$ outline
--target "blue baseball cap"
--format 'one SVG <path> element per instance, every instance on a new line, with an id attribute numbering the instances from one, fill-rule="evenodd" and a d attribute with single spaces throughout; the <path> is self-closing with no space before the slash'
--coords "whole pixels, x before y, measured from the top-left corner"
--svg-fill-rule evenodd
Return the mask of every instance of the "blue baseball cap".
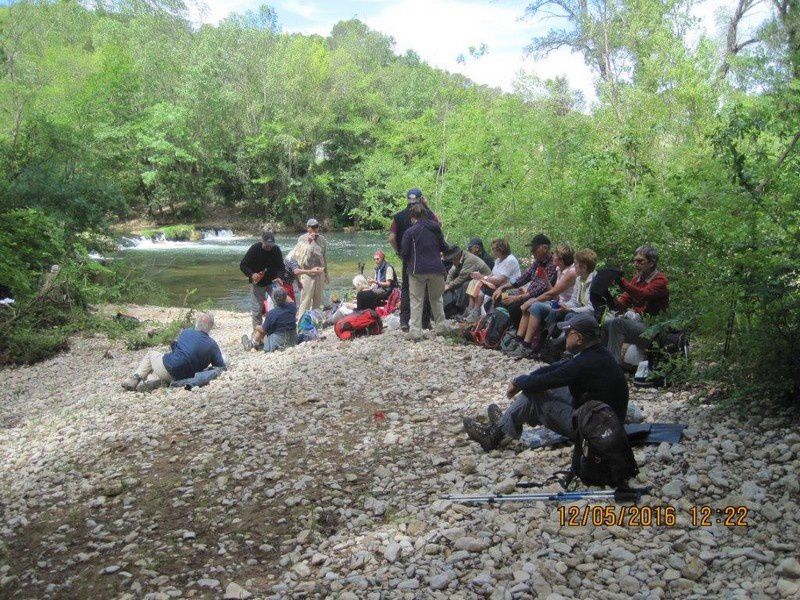
<path id="1" fill-rule="evenodd" d="M 407 193 L 407 198 L 409 202 L 418 202 L 421 198 L 423 194 L 421 190 L 417 188 L 411 188 Z"/>

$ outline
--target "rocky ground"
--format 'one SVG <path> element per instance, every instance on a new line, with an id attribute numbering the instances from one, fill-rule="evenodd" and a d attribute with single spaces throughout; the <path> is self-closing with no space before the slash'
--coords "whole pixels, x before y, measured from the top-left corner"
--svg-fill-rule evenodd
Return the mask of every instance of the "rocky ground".
<path id="1" fill-rule="evenodd" d="M 569 450 L 528 450 L 516 444 L 486 455 L 461 432 L 461 415 L 482 413 L 488 401 L 502 401 L 507 379 L 530 366 L 478 348 L 456 345 L 441 338 L 411 344 L 396 332 L 344 344 L 334 338 L 271 355 L 244 351 L 237 343 L 250 317 L 218 312 L 215 335 L 232 361 L 232 369 L 207 387 L 193 390 L 161 389 L 149 394 L 124 393 L 118 384 L 141 356 L 103 338 L 75 339 L 70 352 L 35 366 L 0 371 L 0 504 L 0 597 L 9 598 L 403 598 L 764 598 L 799 597 L 800 569 L 798 562 L 800 437 L 795 426 L 756 415 L 742 422 L 707 405 L 689 405 L 690 392 L 650 391 L 632 394 L 648 420 L 688 423 L 684 440 L 678 445 L 636 449 L 641 483 L 655 486 L 642 505 L 676 510 L 676 526 L 561 525 L 556 503 L 473 507 L 439 500 L 440 493 L 511 491 L 516 480 L 542 479 L 569 462 Z M 746 506 L 746 526 L 691 525 L 691 506 Z M 130 311 L 148 318 L 168 319 L 176 311 L 138 308 Z"/>

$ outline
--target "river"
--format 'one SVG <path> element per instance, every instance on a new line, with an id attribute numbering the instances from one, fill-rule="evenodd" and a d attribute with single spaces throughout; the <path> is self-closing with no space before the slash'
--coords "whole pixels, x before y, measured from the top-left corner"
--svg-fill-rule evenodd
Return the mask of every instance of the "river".
<path id="1" fill-rule="evenodd" d="M 184 306 L 187 293 L 194 289 L 191 302 L 210 300 L 215 308 L 234 310 L 249 310 L 249 284 L 239 269 L 240 260 L 257 238 L 237 236 L 226 230 L 204 231 L 204 239 L 194 242 L 135 240 L 127 241 L 132 245 L 120 249 L 117 259 L 144 266 L 146 273 L 165 290 L 168 303 L 174 306 Z M 352 290 L 352 279 L 358 272 L 358 262 L 366 263 L 365 273 L 368 277 L 374 266 L 373 253 L 382 248 L 397 267 L 398 261 L 386 241 L 386 232 L 362 232 L 354 233 L 334 232 L 324 234 L 328 242 L 328 259 L 331 282 L 326 291 L 326 302 L 330 293 L 340 293 Z M 276 234 L 276 241 L 285 256 L 293 247 L 299 234 Z"/>

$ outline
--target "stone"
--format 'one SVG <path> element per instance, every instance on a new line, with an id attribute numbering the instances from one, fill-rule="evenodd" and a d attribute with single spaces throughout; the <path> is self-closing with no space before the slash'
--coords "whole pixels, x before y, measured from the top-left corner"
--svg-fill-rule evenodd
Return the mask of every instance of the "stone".
<path id="1" fill-rule="evenodd" d="M 388 562 L 392 563 L 396 561 L 400 553 L 402 548 L 400 544 L 392 542 L 384 549 L 384 556 Z"/>
<path id="2" fill-rule="evenodd" d="M 228 584 L 225 590 L 224 596 L 224 600 L 245 600 L 252 597 L 251 593 L 236 583 L 232 582 Z"/>
<path id="3" fill-rule="evenodd" d="M 767 520 L 772 521 L 776 521 L 781 518 L 782 513 L 775 505 L 769 502 L 765 502 L 761 507 L 761 513 Z"/>
<path id="4" fill-rule="evenodd" d="M 777 590 L 779 594 L 783 597 L 788 598 L 796 598 L 798 593 L 800 590 L 800 583 L 794 581 L 790 581 L 786 579 L 779 579 L 777 583 Z"/>
<path id="5" fill-rule="evenodd" d="M 681 575 L 687 579 L 692 581 L 696 581 L 704 575 L 707 569 L 704 563 L 696 558 L 691 558 L 684 566 L 681 570 Z"/>
<path id="6" fill-rule="evenodd" d="M 790 557 L 781 561 L 775 571 L 776 575 L 795 579 L 800 578 L 800 563 L 796 558 Z"/>
<path id="7" fill-rule="evenodd" d="M 210 578 L 202 578 L 196 582 L 199 587 L 209 588 L 214 589 L 220 587 L 220 583 L 219 580 Z"/>
<path id="8" fill-rule="evenodd" d="M 487 548 L 490 544 L 489 540 L 485 538 L 477 538 L 466 536 L 456 540 L 454 544 L 455 548 L 459 550 L 463 550 L 474 553 L 481 552 Z"/>
<path id="9" fill-rule="evenodd" d="M 430 588 L 434 590 L 439 590 L 443 589 L 447 587 L 449 583 L 451 578 L 449 573 L 440 573 L 430 578 L 429 583 Z"/>
<path id="10" fill-rule="evenodd" d="M 676 499 L 682 496 L 683 492 L 683 482 L 677 479 L 672 479 L 669 483 L 662 487 L 661 494 L 669 498 Z"/>

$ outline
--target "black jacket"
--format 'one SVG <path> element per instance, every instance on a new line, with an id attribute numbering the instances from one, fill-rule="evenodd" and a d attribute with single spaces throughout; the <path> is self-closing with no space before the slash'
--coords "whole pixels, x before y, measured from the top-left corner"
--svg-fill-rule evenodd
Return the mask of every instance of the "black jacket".
<path id="1" fill-rule="evenodd" d="M 283 257 L 280 248 L 276 245 L 269 250 L 264 250 L 260 242 L 256 242 L 248 250 L 240 264 L 241 271 L 247 276 L 249 281 L 252 283 L 252 275 L 258 272 L 265 271 L 265 276 L 256 284 L 260 287 L 265 287 L 276 278 L 284 276 L 285 270 Z"/>
<path id="2" fill-rule="evenodd" d="M 577 408 L 589 400 L 596 400 L 608 404 L 624 424 L 629 396 L 628 386 L 624 373 L 609 351 L 599 343 L 584 350 L 574 357 L 551 364 L 538 369 L 529 374 L 518 377 L 514 380 L 514 385 L 524 392 L 536 392 L 565 386 L 569 387 L 573 400 L 573 408 Z"/>

